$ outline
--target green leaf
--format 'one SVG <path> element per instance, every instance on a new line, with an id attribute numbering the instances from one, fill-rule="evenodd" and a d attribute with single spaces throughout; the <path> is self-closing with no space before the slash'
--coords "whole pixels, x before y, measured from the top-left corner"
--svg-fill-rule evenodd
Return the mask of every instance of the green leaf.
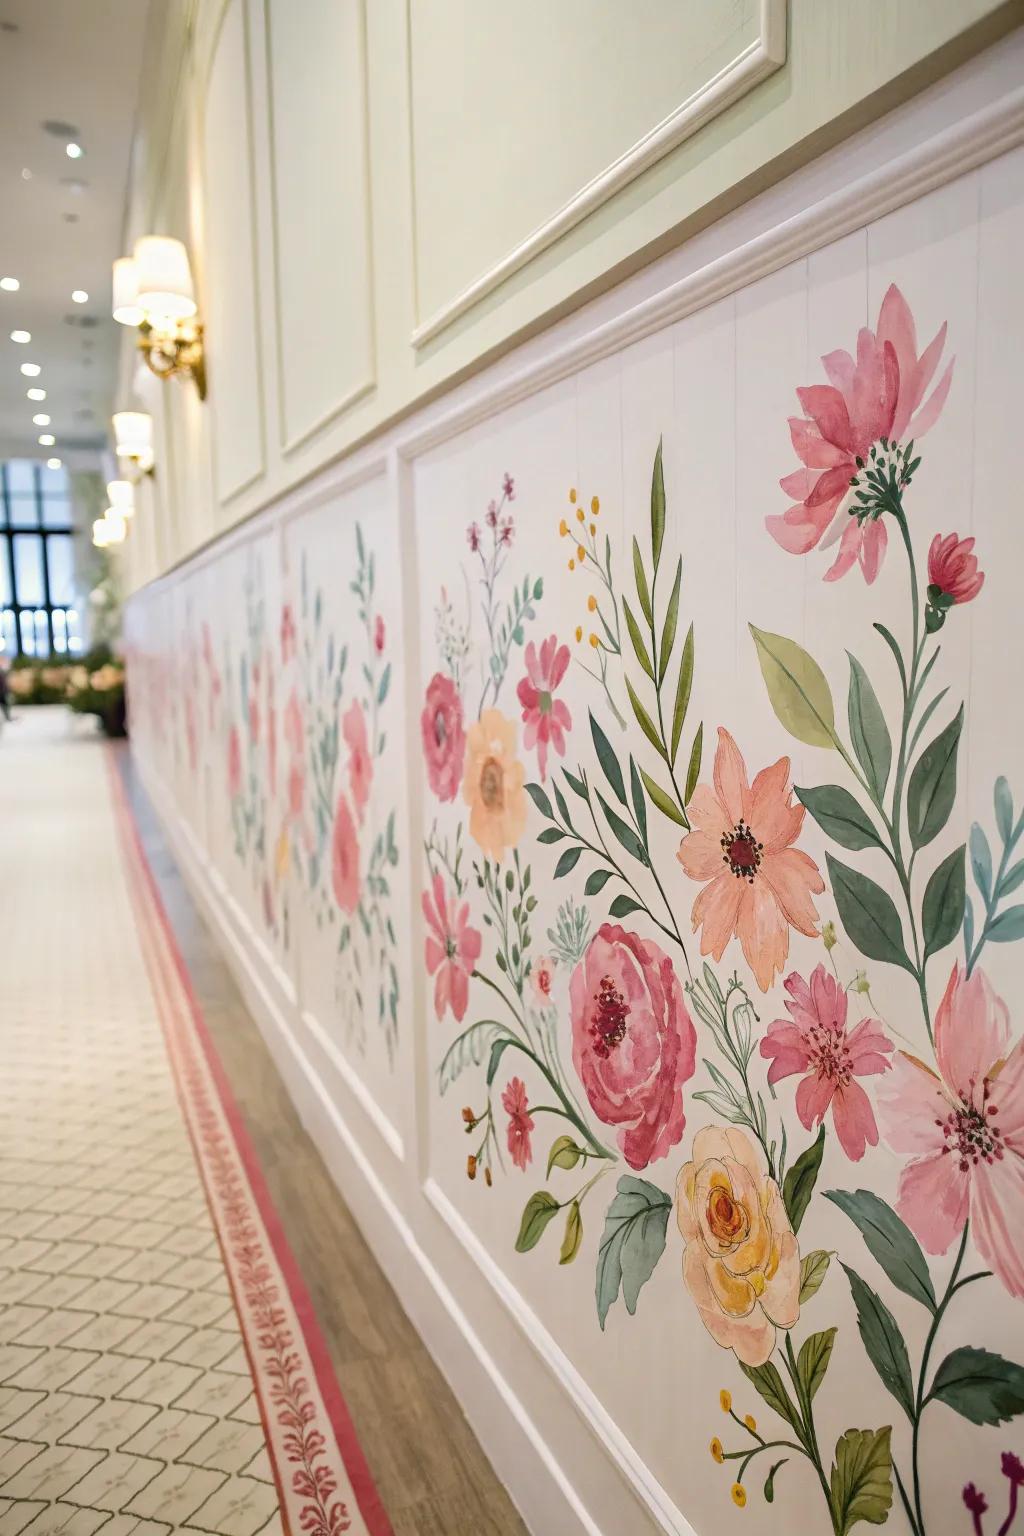
<path id="1" fill-rule="evenodd" d="M 783 1187 L 783 1201 L 794 1232 L 798 1231 L 815 1186 L 823 1155 L 825 1132 L 823 1124 L 814 1141 L 800 1156 L 787 1172 Z"/>
<path id="2" fill-rule="evenodd" d="M 794 787 L 796 795 L 829 837 L 845 848 L 855 850 L 883 845 L 871 820 L 849 791 L 837 784 L 811 788 Z"/>
<path id="3" fill-rule="evenodd" d="M 961 843 L 936 869 L 927 882 L 922 905 L 922 924 L 925 960 L 952 942 L 957 935 L 963 918 L 966 896 L 965 863 L 965 847 Z"/>
<path id="4" fill-rule="evenodd" d="M 808 1401 L 812 1401 L 824 1378 L 829 1364 L 837 1330 L 833 1327 L 809 1336 L 800 1349 L 797 1362 L 797 1374 Z"/>
<path id="5" fill-rule="evenodd" d="M 834 706 L 828 683 L 821 669 L 807 651 L 790 639 L 750 626 L 770 702 L 779 721 L 795 738 L 810 745 L 834 749 Z"/>
<path id="6" fill-rule="evenodd" d="M 906 700 L 908 690 L 907 677 L 905 667 L 899 645 L 890 631 L 883 624 L 875 622 L 872 626 L 883 638 L 893 654 L 901 682 L 904 696 Z"/>
<path id="7" fill-rule="evenodd" d="M 892 1503 L 891 1425 L 875 1431 L 850 1429 L 837 1441 L 830 1482 L 833 1508 L 839 1536 L 845 1536 L 859 1522 L 881 1525 L 886 1522 Z"/>
<path id="8" fill-rule="evenodd" d="M 1013 830 L 1013 804 L 1012 795 L 1007 779 L 1001 775 L 996 781 L 994 788 L 994 808 L 997 827 L 1004 844 L 1010 842 Z"/>
<path id="9" fill-rule="evenodd" d="M 564 795 L 559 786 L 556 780 L 552 779 L 552 789 L 558 809 L 564 823 L 571 828 L 572 824 L 568 807 Z"/>
<path id="10" fill-rule="evenodd" d="M 988 928 L 986 936 L 989 940 L 1002 943 L 1016 941 L 1024 936 L 1024 905 L 1015 905 L 1002 912 Z"/>
<path id="11" fill-rule="evenodd" d="M 670 764 L 674 767 L 676 757 L 691 693 L 694 667 L 694 630 L 692 622 L 688 630 L 681 657 L 674 702 L 671 733 Z"/>
<path id="12" fill-rule="evenodd" d="M 633 912 L 643 910 L 642 905 L 630 897 L 620 894 L 614 898 L 609 909 L 609 914 L 618 919 L 628 916 Z"/>
<path id="13" fill-rule="evenodd" d="M 582 848 L 574 847 L 563 851 L 558 860 L 554 872 L 554 878 L 559 879 L 570 873 L 578 862 L 582 852 Z"/>
<path id="14" fill-rule="evenodd" d="M 843 926 L 851 942 L 866 958 L 900 966 L 914 975 L 913 967 L 904 947 L 901 923 L 894 904 L 886 892 L 872 880 L 826 853 L 826 861 L 830 881 Z"/>
<path id="15" fill-rule="evenodd" d="M 583 779 L 573 774 L 569 769 L 563 769 L 563 775 L 566 781 L 577 796 L 589 804 L 589 797 L 587 789 Z"/>
<path id="16" fill-rule="evenodd" d="M 574 1199 L 569 1206 L 564 1236 L 559 1255 L 559 1265 L 566 1265 L 575 1259 L 582 1241 L 583 1231 L 580 1206 L 578 1200 Z"/>
<path id="17" fill-rule="evenodd" d="M 848 700 L 848 717 L 851 740 L 856 757 L 876 797 L 880 802 L 887 783 L 891 766 L 892 750 L 891 739 L 882 709 L 866 672 L 855 656 L 848 652 L 850 667 L 850 680 Z"/>
<path id="18" fill-rule="evenodd" d="M 1021 860 L 1009 870 L 999 883 L 999 896 L 1002 897 L 1010 894 L 1024 884 L 1024 860 Z"/>
<path id="19" fill-rule="evenodd" d="M 782 1378 L 777 1368 L 770 1362 L 753 1368 L 740 1362 L 741 1370 L 767 1404 L 793 1428 L 798 1438 L 803 1442 L 803 1429 L 799 1413 L 789 1396 Z"/>
<path id="20" fill-rule="evenodd" d="M 635 821 L 638 827 L 641 840 L 646 846 L 648 840 L 647 832 L 646 804 L 638 770 L 634 758 L 630 756 L 629 764 L 630 768 L 630 789 Z"/>
<path id="21" fill-rule="evenodd" d="M 666 504 L 663 469 L 663 444 L 660 438 L 653 466 L 651 493 L 651 530 L 653 566 L 656 575 L 659 566 L 665 531 Z"/>
<path id="22" fill-rule="evenodd" d="M 668 606 L 661 639 L 658 666 L 658 685 L 664 679 L 674 643 L 677 628 L 682 564 L 682 558 L 678 558 L 673 586 Z"/>
<path id="23" fill-rule="evenodd" d="M 525 787 L 533 802 L 540 813 L 549 820 L 555 820 L 550 802 L 545 792 L 538 783 L 527 783 Z"/>
<path id="24" fill-rule="evenodd" d="M 643 637 L 635 618 L 625 599 L 622 598 L 622 607 L 633 648 L 641 667 L 651 680 L 655 682 L 655 675 L 654 668 Z"/>
<path id="25" fill-rule="evenodd" d="M 787 1463 L 788 1459 L 784 1458 L 771 1466 L 763 1488 L 763 1495 L 766 1502 L 770 1504 L 774 1501 L 774 1484 L 776 1475 Z"/>
<path id="26" fill-rule="evenodd" d="M 612 878 L 612 870 L 600 869 L 592 872 L 588 877 L 584 887 L 585 895 L 592 896 L 599 893 L 608 880 Z"/>
<path id="27" fill-rule="evenodd" d="M 921 754 L 910 776 L 907 797 L 907 816 L 911 842 L 915 851 L 931 842 L 944 827 L 953 807 L 956 789 L 956 770 L 958 746 L 963 724 L 963 707 L 962 703 L 956 716 Z"/>
<path id="28" fill-rule="evenodd" d="M 688 766 L 684 790 L 684 798 L 687 805 L 688 805 L 696 787 L 700 772 L 702 755 L 703 727 L 702 721 L 695 735 L 692 746 Z"/>
<path id="29" fill-rule="evenodd" d="M 657 729 L 639 698 L 627 676 L 625 683 L 627 691 L 634 714 L 646 737 L 661 757 L 665 758 L 665 750 Z"/>
<path id="30" fill-rule="evenodd" d="M 644 770 L 640 768 L 640 773 L 645 787 L 652 802 L 663 814 L 678 825 L 684 827 L 686 823 L 684 818 L 673 798 L 652 779 Z"/>
<path id="31" fill-rule="evenodd" d="M 595 1295 L 600 1326 L 603 1330 L 609 1309 L 621 1291 L 628 1313 L 634 1316 L 640 1291 L 651 1276 L 665 1249 L 667 1224 L 672 1204 L 670 1197 L 648 1181 L 624 1174 L 619 1180 L 616 1194 L 608 1208 L 597 1260 Z"/>
<path id="32" fill-rule="evenodd" d="M 845 1262 L 843 1266 L 849 1280 L 858 1318 L 858 1327 L 866 1352 L 881 1380 L 912 1421 L 914 1416 L 915 1400 L 909 1358 L 903 1336 L 893 1315 L 877 1295 Z"/>
<path id="33" fill-rule="evenodd" d="M 895 1287 L 934 1312 L 936 1304 L 934 1291 L 927 1263 L 916 1237 L 892 1208 L 877 1195 L 865 1188 L 853 1192 L 831 1189 L 824 1196 L 847 1215 L 859 1229 L 869 1251 Z"/>
<path id="34" fill-rule="evenodd" d="M 524 1208 L 519 1231 L 515 1244 L 516 1252 L 526 1252 L 536 1246 L 547 1226 L 560 1208 L 559 1203 L 546 1191 L 541 1190 L 531 1195 Z"/>
<path id="35" fill-rule="evenodd" d="M 620 803 L 625 806 L 627 802 L 623 777 L 617 757 L 607 737 L 591 712 L 589 716 L 592 736 L 597 756 L 604 775 Z"/>
<path id="36" fill-rule="evenodd" d="M 554 1167 L 569 1170 L 576 1166 L 583 1154 L 582 1149 L 567 1135 L 561 1135 L 553 1142 L 549 1152 L 546 1177 L 550 1177 L 550 1173 Z"/>
<path id="37" fill-rule="evenodd" d="M 976 822 L 970 827 L 969 844 L 972 871 L 977 885 L 987 903 L 991 902 L 993 869 L 991 853 L 986 835 L 980 825 Z"/>
<path id="38" fill-rule="evenodd" d="M 977 1425 L 997 1425 L 1024 1413 L 1024 1368 L 984 1349 L 965 1346 L 952 1351 L 938 1368 L 929 1394 Z"/>
<path id="39" fill-rule="evenodd" d="M 799 1301 L 801 1305 L 813 1297 L 821 1287 L 830 1265 L 831 1257 L 828 1251 L 819 1249 L 806 1254 L 801 1261 L 801 1281 L 799 1295 Z"/>
<path id="40" fill-rule="evenodd" d="M 502 1038 L 495 1041 L 491 1047 L 486 1074 L 486 1081 L 488 1088 L 492 1084 L 497 1072 L 501 1058 L 505 1050 L 512 1042 L 507 1038 Z"/>
<path id="41" fill-rule="evenodd" d="M 635 859 L 642 864 L 647 865 L 646 852 L 633 829 L 610 807 L 598 790 L 597 797 L 611 829 L 622 847 Z"/>
<path id="42" fill-rule="evenodd" d="M 634 535 L 632 542 L 633 568 L 637 593 L 641 608 L 648 625 L 653 625 L 653 612 L 649 590 L 638 541 Z"/>
<path id="43" fill-rule="evenodd" d="M 550 845 L 558 842 L 564 839 L 566 835 L 561 829 L 555 826 L 544 828 L 538 835 L 537 842 L 543 845 Z"/>

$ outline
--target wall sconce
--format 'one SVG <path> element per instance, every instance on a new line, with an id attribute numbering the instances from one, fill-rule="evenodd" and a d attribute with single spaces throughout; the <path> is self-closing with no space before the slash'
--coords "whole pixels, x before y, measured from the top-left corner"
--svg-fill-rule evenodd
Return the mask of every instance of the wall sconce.
<path id="1" fill-rule="evenodd" d="M 92 543 L 99 548 L 104 548 L 110 545 L 123 543 L 126 535 L 127 525 L 124 516 L 112 507 L 107 509 L 103 516 L 93 522 Z"/>
<path id="2" fill-rule="evenodd" d="M 151 416 L 147 413 L 125 411 L 114 414 L 112 421 L 115 443 L 115 452 L 118 458 L 134 464 L 141 474 L 154 474 L 154 456 L 152 443 L 153 425 Z"/>
<path id="3" fill-rule="evenodd" d="M 109 503 L 105 516 L 113 512 L 127 520 L 132 518 L 135 510 L 134 499 L 134 484 L 128 480 L 116 480 L 107 484 L 107 492 Z"/>
<path id="4" fill-rule="evenodd" d="M 163 380 L 176 375 L 194 380 L 201 400 L 206 398 L 206 382 L 202 324 L 195 318 L 197 310 L 187 250 L 181 241 L 169 237 L 145 236 L 136 242 L 132 257 L 121 257 L 113 263 L 113 318 L 120 323 L 139 327 L 140 337 L 138 345 L 150 370 Z"/>

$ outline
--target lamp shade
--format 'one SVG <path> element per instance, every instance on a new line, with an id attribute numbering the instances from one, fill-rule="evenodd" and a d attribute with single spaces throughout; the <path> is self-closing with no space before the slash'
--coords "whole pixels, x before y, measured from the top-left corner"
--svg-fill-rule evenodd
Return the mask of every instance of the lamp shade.
<path id="1" fill-rule="evenodd" d="M 115 452 L 118 457 L 152 461 L 152 417 L 145 412 L 119 412 L 114 414 L 112 420 L 115 442 Z"/>
<path id="2" fill-rule="evenodd" d="M 135 260 L 131 257 L 121 257 L 114 261 L 112 272 L 112 285 L 113 295 L 112 314 L 116 322 L 131 326 L 138 326 L 145 317 L 138 296 L 138 276 Z"/>
<path id="3" fill-rule="evenodd" d="M 197 311 L 188 256 L 184 243 L 176 239 L 160 236 L 146 236 L 137 241 L 134 248 L 134 263 L 136 267 L 139 303 L 148 320 L 170 319 L 177 320 L 189 319 Z"/>
<path id="4" fill-rule="evenodd" d="M 95 546 L 99 548 L 105 547 L 109 541 L 108 536 L 108 528 L 106 516 L 94 520 L 92 527 L 92 541 Z"/>
<path id="5" fill-rule="evenodd" d="M 106 527 L 105 539 L 108 544 L 117 544 L 124 541 L 126 534 L 127 526 L 124 517 L 113 508 L 108 508 L 104 515 L 103 521 Z"/>
<path id="6" fill-rule="evenodd" d="M 107 483 L 107 492 L 111 509 L 118 511 L 124 517 L 131 517 L 134 512 L 134 487 L 131 481 L 125 480 L 117 480 Z"/>

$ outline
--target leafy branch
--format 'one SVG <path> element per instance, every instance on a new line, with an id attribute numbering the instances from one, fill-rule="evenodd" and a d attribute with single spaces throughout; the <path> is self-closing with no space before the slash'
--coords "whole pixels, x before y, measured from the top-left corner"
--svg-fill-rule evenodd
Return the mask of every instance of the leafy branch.
<path id="1" fill-rule="evenodd" d="M 1024 883 L 1024 858 L 1009 868 L 1010 861 L 1024 830 L 1024 811 L 1014 824 L 1012 795 L 1007 780 L 1001 776 L 996 782 L 994 792 L 995 819 L 1002 845 L 998 867 L 994 870 L 991 850 L 985 832 L 977 822 L 972 825 L 969 838 L 969 851 L 973 876 L 982 900 L 984 916 L 980 933 L 975 941 L 974 911 L 969 897 L 965 898 L 964 921 L 964 940 L 967 975 L 971 973 L 986 942 L 1010 942 L 1024 937 L 1024 904 L 1017 904 L 1000 912 L 1000 903 Z"/>

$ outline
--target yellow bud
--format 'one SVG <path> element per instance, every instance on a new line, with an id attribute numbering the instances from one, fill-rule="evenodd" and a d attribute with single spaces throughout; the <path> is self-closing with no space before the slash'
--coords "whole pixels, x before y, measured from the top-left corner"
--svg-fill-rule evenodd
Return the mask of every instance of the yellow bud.
<path id="1" fill-rule="evenodd" d="M 831 951 L 837 942 L 837 937 L 835 925 L 831 920 L 824 922 L 821 932 L 821 937 L 824 945 L 827 951 Z"/>
<path id="2" fill-rule="evenodd" d="M 571 488 L 569 492 L 569 499 L 571 503 L 575 504 L 577 497 L 577 493 L 575 488 Z"/>
<path id="3" fill-rule="evenodd" d="M 747 1414 L 744 1418 L 744 1424 L 751 1433 L 755 1433 L 757 1428 L 756 1421 L 753 1415 Z"/>
<path id="4" fill-rule="evenodd" d="M 575 559 L 570 558 L 568 562 L 568 568 L 570 572 L 575 570 Z"/>
<path id="5" fill-rule="evenodd" d="M 581 564 L 585 559 L 586 551 L 583 545 L 579 545 L 577 549 L 577 557 Z"/>
<path id="6" fill-rule="evenodd" d="M 589 634 L 589 643 L 591 647 L 596 649 L 599 644 L 598 636 L 594 633 Z"/>
<path id="7" fill-rule="evenodd" d="M 577 520 L 582 523 L 586 517 L 582 508 L 577 508 Z"/>
<path id="8" fill-rule="evenodd" d="M 575 637 L 577 642 L 580 642 L 582 640 L 583 634 L 582 626 L 577 626 L 575 632 Z"/>
<path id="9" fill-rule="evenodd" d="M 593 496 L 591 503 L 591 513 L 595 516 L 599 514 L 600 508 L 599 497 Z"/>
<path id="10" fill-rule="evenodd" d="M 747 1501 L 747 1496 L 744 1488 L 741 1483 L 734 1483 L 731 1490 L 731 1496 L 734 1503 L 738 1508 L 744 1508 Z"/>
<path id="11" fill-rule="evenodd" d="M 724 1453 L 721 1441 L 716 1437 L 711 1440 L 709 1448 L 711 1456 L 716 1463 L 721 1464 L 724 1459 Z"/>
<path id="12" fill-rule="evenodd" d="M 723 1412 L 729 1414 L 732 1408 L 732 1399 L 730 1391 L 723 1388 L 720 1392 L 720 1405 Z"/>
<path id="13" fill-rule="evenodd" d="M 560 521 L 559 528 L 560 535 L 564 537 L 568 534 L 568 525 L 566 520 L 563 517 Z"/>
<path id="14" fill-rule="evenodd" d="M 597 599 L 592 593 L 588 598 L 588 611 L 593 612 L 597 610 Z"/>
<path id="15" fill-rule="evenodd" d="M 589 526 L 589 531 L 592 537 L 596 534 L 596 526 L 593 522 Z"/>
<path id="16" fill-rule="evenodd" d="M 868 994 L 870 991 L 870 984 L 866 972 L 860 971 L 856 973 L 853 985 L 853 989 L 859 994 Z"/>

